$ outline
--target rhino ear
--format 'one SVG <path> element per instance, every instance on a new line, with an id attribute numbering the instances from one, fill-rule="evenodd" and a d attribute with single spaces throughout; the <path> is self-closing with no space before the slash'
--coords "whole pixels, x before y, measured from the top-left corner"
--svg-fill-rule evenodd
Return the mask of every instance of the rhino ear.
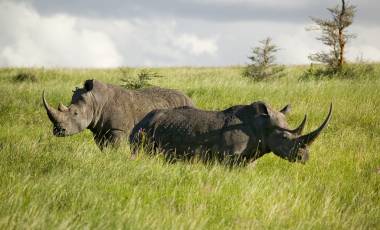
<path id="1" fill-rule="evenodd" d="M 270 116 L 268 110 L 268 109 L 265 103 L 261 102 L 257 102 L 259 103 L 254 103 L 253 105 L 256 110 L 256 114 L 260 115 L 261 116 L 268 117 Z"/>
<path id="2" fill-rule="evenodd" d="M 288 114 L 291 110 L 291 105 L 289 104 L 287 105 L 279 111 L 285 115 Z"/>
<path id="3" fill-rule="evenodd" d="M 93 79 L 89 80 L 86 80 L 84 84 L 84 88 L 88 91 L 91 91 L 93 89 L 94 83 Z"/>

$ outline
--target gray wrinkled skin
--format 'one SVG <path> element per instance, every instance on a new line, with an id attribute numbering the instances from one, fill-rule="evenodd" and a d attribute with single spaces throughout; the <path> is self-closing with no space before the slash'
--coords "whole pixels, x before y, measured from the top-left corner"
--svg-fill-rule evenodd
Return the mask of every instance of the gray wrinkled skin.
<path id="1" fill-rule="evenodd" d="M 189 107 L 155 110 L 146 115 L 133 129 L 130 138 L 132 149 L 132 154 L 136 154 L 139 147 L 145 143 L 153 144 L 154 150 L 159 149 L 165 153 L 167 159 L 173 160 L 177 158 L 188 159 L 198 155 L 203 160 L 215 159 L 235 164 L 245 164 L 258 158 L 271 151 L 276 155 L 291 162 L 298 162 L 305 163 L 308 159 L 308 147 L 316 138 L 331 118 L 332 106 L 327 117 L 323 123 L 317 130 L 302 136 L 301 134 L 306 122 L 306 116 L 297 129 L 289 130 L 285 115 L 290 111 L 290 105 L 278 112 L 262 102 L 256 102 L 249 105 L 237 105 L 222 111 L 205 111 Z"/>
<path id="2" fill-rule="evenodd" d="M 57 110 L 49 106 L 43 93 L 43 102 L 49 118 L 54 125 L 53 130 L 54 135 L 60 137 L 76 134 L 87 128 L 91 130 L 98 146 L 102 149 L 108 145 L 117 146 L 123 138 L 128 138 L 131 130 L 146 114 L 155 109 L 164 108 L 173 108 L 183 106 L 193 106 L 191 99 L 178 91 L 169 89 L 155 88 L 151 88 L 139 90 L 126 90 L 118 86 L 102 83 L 96 80 L 86 80 L 83 88 L 77 88 L 72 97 L 71 104 L 67 107 L 60 103 Z"/>

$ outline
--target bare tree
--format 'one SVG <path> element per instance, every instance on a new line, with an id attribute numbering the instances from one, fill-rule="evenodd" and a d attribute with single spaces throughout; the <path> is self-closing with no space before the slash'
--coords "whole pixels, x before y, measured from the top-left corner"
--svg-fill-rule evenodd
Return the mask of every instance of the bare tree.
<path id="1" fill-rule="evenodd" d="M 355 37 L 355 35 L 347 33 L 346 29 L 353 23 L 353 19 L 355 15 L 356 11 L 356 6 L 348 4 L 346 6 L 345 0 L 341 0 L 342 2 L 339 6 L 339 4 L 332 8 L 327 8 L 331 15 L 333 19 L 323 19 L 311 17 L 316 26 L 317 27 L 309 28 L 309 30 L 318 30 L 322 33 L 320 37 L 316 39 L 322 41 L 325 45 L 329 47 L 329 52 L 320 52 L 310 55 L 309 60 L 327 64 L 335 70 L 340 70 L 345 62 L 345 46 L 349 40 Z"/>
<path id="2" fill-rule="evenodd" d="M 281 72 L 284 68 L 275 64 L 275 54 L 279 49 L 276 45 L 272 43 L 272 39 L 269 37 L 265 39 L 260 41 L 259 40 L 260 46 L 255 47 L 252 51 L 252 56 L 247 57 L 253 62 L 247 66 L 244 71 L 243 75 L 247 77 L 253 78 L 258 80 L 267 78 L 276 75 Z"/>

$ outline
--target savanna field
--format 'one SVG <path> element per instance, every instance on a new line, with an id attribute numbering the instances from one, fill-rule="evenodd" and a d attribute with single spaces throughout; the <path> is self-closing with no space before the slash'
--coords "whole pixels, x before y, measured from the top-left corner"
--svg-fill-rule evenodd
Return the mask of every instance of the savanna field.
<path id="1" fill-rule="evenodd" d="M 86 228 L 97 229 L 120 228 L 125 229 L 273 229 L 380 229 L 380 65 L 376 65 L 373 75 L 351 79 L 298 80 L 307 67 L 286 67 L 286 76 L 279 79 L 255 82 L 241 77 L 242 68 L 238 67 L 214 68 L 163 68 L 151 69 L 164 77 L 153 79 L 152 84 L 163 87 L 178 89 L 190 96 L 199 108 L 211 110 L 220 110 L 236 104 L 245 104 L 261 100 L 278 109 L 289 103 L 293 106 L 287 121 L 291 127 L 296 127 L 306 113 L 308 117 L 305 132 L 313 130 L 319 126 L 327 114 L 330 102 L 333 102 L 333 116 L 327 128 L 310 148 L 310 159 L 305 165 L 288 162 L 269 153 L 246 167 L 229 168 L 220 164 L 206 164 L 199 162 L 166 163 L 161 156 L 152 157 L 142 153 L 136 160 L 131 160 L 128 143 L 116 150 L 99 151 L 89 130 L 73 136 L 61 138 L 53 137 L 51 124 L 42 105 L 41 95 L 44 88 L 50 104 L 56 107 L 60 101 L 67 105 L 70 101 L 73 89 L 77 86 L 81 87 L 84 80 L 93 78 L 109 83 L 121 85 L 126 74 L 134 75 L 142 69 L 131 68 L 116 69 L 26 69 L 4 68 L 0 70 L 0 229 L 78 229 Z M 14 78 L 22 71 L 32 72 L 36 79 Z"/>

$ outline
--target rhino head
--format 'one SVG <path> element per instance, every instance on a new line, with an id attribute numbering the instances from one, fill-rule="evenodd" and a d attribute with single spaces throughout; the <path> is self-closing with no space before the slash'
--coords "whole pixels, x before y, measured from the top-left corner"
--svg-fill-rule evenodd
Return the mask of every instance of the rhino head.
<path id="1" fill-rule="evenodd" d="M 58 109 L 55 109 L 50 106 L 45 97 L 45 90 L 43 93 L 42 98 L 45 109 L 50 120 L 53 124 L 53 135 L 60 137 L 72 135 L 80 132 L 87 128 L 93 122 L 96 109 L 97 101 L 93 91 L 96 84 L 102 84 L 93 80 L 87 80 L 85 83 L 83 88 L 77 88 L 73 92 L 71 103 L 68 107 L 59 102 Z"/>
<path id="2" fill-rule="evenodd" d="M 305 163 L 309 157 L 308 147 L 313 143 L 328 123 L 331 118 L 332 110 L 332 104 L 330 104 L 330 108 L 327 116 L 321 125 L 313 131 L 307 134 L 301 135 L 305 126 L 307 116 L 305 115 L 303 120 L 298 127 L 294 129 L 290 129 L 286 121 L 286 114 L 291 110 L 289 105 L 279 111 L 277 111 L 262 103 L 259 110 L 260 119 L 265 121 L 261 121 L 258 128 L 262 130 L 262 136 L 260 140 L 261 144 L 266 152 L 272 152 L 276 155 L 291 162 L 296 162 Z"/>

